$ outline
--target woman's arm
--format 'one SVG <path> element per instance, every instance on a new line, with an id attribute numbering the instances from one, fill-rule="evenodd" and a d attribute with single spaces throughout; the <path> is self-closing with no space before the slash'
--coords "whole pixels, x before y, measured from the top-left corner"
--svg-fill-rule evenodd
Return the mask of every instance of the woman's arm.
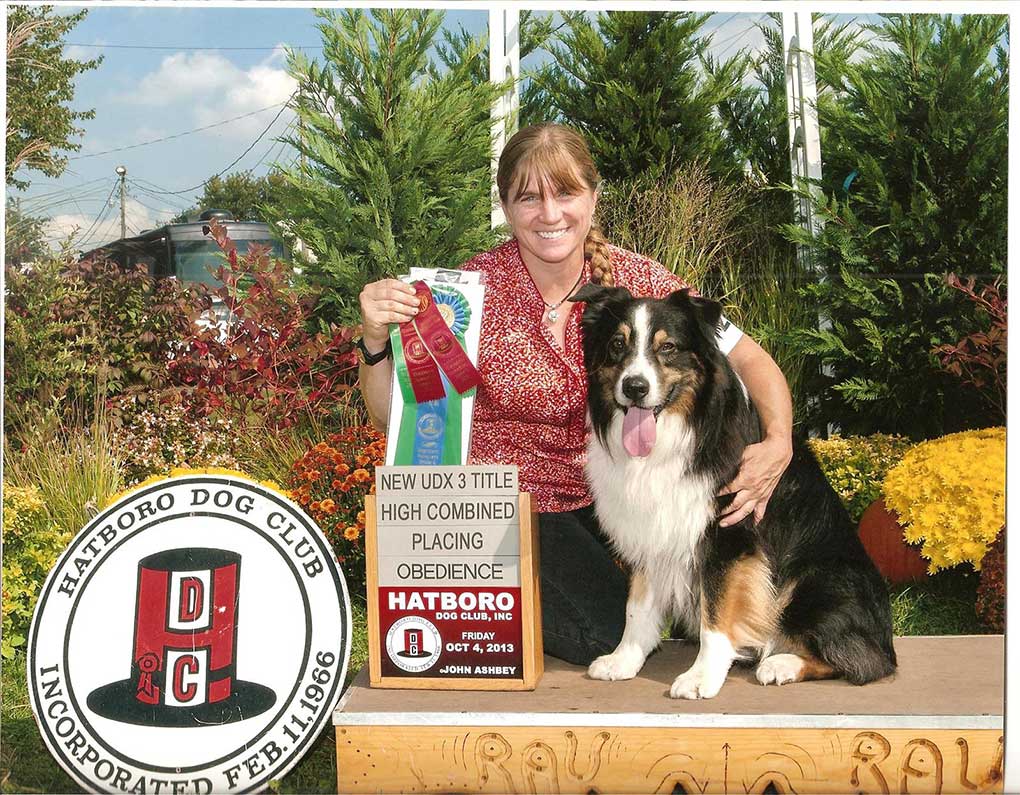
<path id="1" fill-rule="evenodd" d="M 359 297 L 361 309 L 364 345 L 370 354 L 384 350 L 388 337 L 388 327 L 390 323 L 401 323 L 411 319 L 418 313 L 418 300 L 413 288 L 401 281 L 394 279 L 385 279 L 365 285 Z M 387 428 L 393 361 L 388 358 L 374 365 L 361 364 L 359 368 L 359 383 L 371 422 L 381 432 Z"/>
<path id="2" fill-rule="evenodd" d="M 761 420 L 763 435 L 762 442 L 745 447 L 737 477 L 721 489 L 720 494 L 733 493 L 734 498 L 721 514 L 720 526 L 728 526 L 736 523 L 753 512 L 755 522 L 759 522 L 765 512 L 768 501 L 792 457 L 792 400 L 784 375 L 770 355 L 748 336 L 744 335 L 728 355 L 730 363 L 744 383 Z"/>

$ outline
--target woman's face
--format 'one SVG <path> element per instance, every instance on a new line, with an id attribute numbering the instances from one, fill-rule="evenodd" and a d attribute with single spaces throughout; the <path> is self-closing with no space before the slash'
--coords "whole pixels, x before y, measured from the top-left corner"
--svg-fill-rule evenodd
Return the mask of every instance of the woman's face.
<path id="1" fill-rule="evenodd" d="M 587 189 L 574 193 L 557 188 L 548 178 L 543 178 L 540 185 L 538 178 L 532 177 L 521 194 L 515 197 L 511 195 L 502 205 L 507 219 L 519 244 L 522 257 L 529 268 L 574 269 L 583 261 L 584 243 L 591 225 L 597 196 L 595 192 Z"/>

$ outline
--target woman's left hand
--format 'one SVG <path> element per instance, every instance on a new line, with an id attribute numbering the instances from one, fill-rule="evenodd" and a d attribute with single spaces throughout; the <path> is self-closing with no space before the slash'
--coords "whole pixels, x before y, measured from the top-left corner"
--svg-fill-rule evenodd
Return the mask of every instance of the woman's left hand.
<path id="1" fill-rule="evenodd" d="M 726 527 L 737 523 L 753 512 L 753 520 L 755 524 L 764 516 L 767 504 L 782 475 L 792 458 L 792 443 L 790 438 L 767 437 L 761 442 L 747 446 L 742 455 L 740 467 L 735 478 L 721 489 L 719 494 L 734 494 L 733 499 L 720 515 L 720 526 Z"/>

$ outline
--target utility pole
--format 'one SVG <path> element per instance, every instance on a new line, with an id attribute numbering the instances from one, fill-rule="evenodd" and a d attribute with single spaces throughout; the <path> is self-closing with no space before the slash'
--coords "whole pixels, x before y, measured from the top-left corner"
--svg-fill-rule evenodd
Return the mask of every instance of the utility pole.
<path id="1" fill-rule="evenodd" d="M 125 206 L 126 194 L 125 179 L 127 171 L 126 167 L 120 165 L 116 167 L 116 172 L 120 178 L 120 209 L 121 231 L 121 239 L 126 238 L 126 223 Z"/>
<path id="2" fill-rule="evenodd" d="M 499 200 L 496 178 L 499 156 L 507 140 L 508 128 L 516 126 L 519 103 L 520 51 L 519 43 L 520 35 L 519 11 L 508 7 L 497 7 L 489 10 L 489 41 L 490 59 L 489 80 L 494 83 L 500 83 L 511 77 L 514 82 L 505 94 L 496 99 L 491 110 L 492 153 L 491 158 L 492 191 L 491 228 L 495 229 L 506 222 Z"/>

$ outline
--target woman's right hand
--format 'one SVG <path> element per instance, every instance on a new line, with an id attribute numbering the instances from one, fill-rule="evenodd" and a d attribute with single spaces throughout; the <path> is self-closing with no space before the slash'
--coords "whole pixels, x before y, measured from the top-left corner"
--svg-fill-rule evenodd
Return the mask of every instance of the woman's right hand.
<path id="1" fill-rule="evenodd" d="M 370 351 L 381 350 L 385 347 L 388 336 L 388 325 L 392 323 L 402 323 L 414 318 L 418 312 L 418 301 L 414 288 L 398 279 L 384 279 L 366 285 L 359 296 L 363 329 L 363 338 L 366 346 Z"/>

